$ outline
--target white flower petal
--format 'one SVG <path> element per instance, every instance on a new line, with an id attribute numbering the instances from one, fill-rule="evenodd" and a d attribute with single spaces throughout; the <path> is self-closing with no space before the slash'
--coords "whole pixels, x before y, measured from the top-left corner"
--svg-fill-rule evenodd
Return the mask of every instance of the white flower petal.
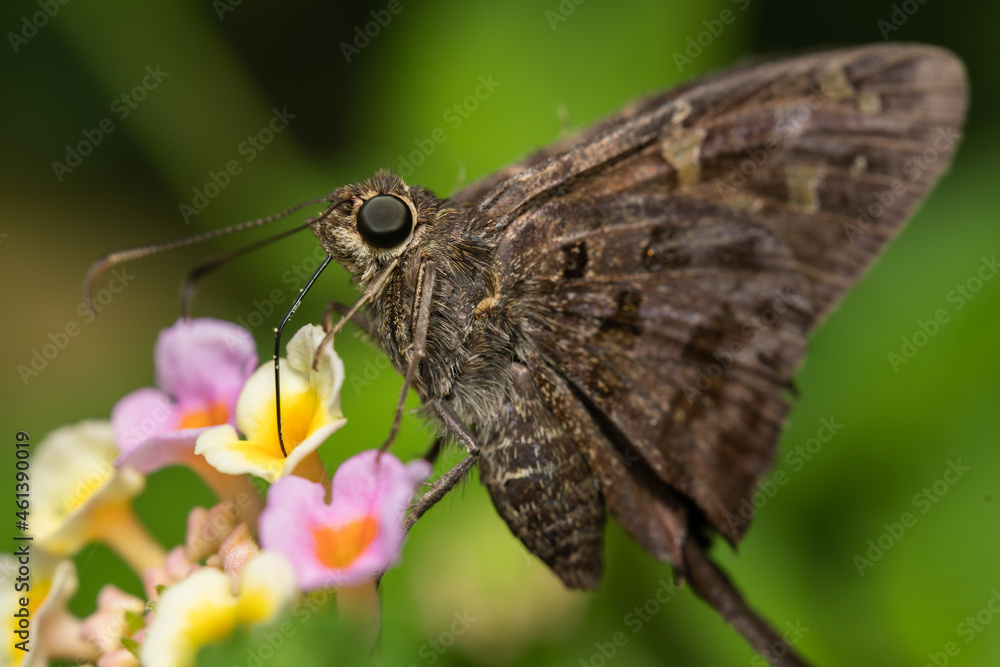
<path id="1" fill-rule="evenodd" d="M 314 325 L 307 325 L 299 330 L 287 346 L 288 364 L 295 370 L 304 375 L 309 375 L 311 385 L 315 387 L 323 405 L 331 416 L 340 415 L 340 393 L 345 377 L 344 363 L 336 353 L 332 344 L 325 345 L 320 355 L 317 369 L 313 370 L 312 363 L 315 351 L 324 339 L 325 333 L 322 328 Z"/>
<path id="2" fill-rule="evenodd" d="M 228 424 L 204 431 L 198 438 L 195 453 L 204 456 L 208 463 L 221 472 L 232 475 L 243 474 L 253 474 L 265 479 L 279 475 L 283 465 L 283 460 L 257 455 L 246 446 L 246 441 L 240 439 L 235 429 Z"/>

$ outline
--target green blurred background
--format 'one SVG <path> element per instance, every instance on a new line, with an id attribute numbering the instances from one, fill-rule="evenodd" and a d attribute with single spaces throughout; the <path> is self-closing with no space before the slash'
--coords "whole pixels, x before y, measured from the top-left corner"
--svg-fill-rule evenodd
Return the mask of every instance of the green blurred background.
<path id="1" fill-rule="evenodd" d="M 3 129 L 0 234 L 4 326 L 2 415 L 6 437 L 25 429 L 35 440 L 59 425 L 108 414 L 118 397 L 152 382 L 152 347 L 158 331 L 175 321 L 177 284 L 197 259 L 263 236 L 249 234 L 127 265 L 130 282 L 92 323 L 79 312 L 81 278 L 92 259 L 112 249 L 181 237 L 274 212 L 390 166 L 441 127 L 448 138 L 408 178 L 444 194 L 533 150 L 645 93 L 749 57 L 888 39 L 942 44 L 962 56 L 971 72 L 972 102 L 968 131 L 953 168 L 907 229 L 814 339 L 776 462 L 788 479 L 763 506 L 738 554 L 718 544 L 716 554 L 754 604 L 778 625 L 806 627 L 797 647 L 819 665 L 923 664 L 951 640 L 961 649 L 949 665 L 994 665 L 1000 657 L 1000 618 L 969 635 L 959 625 L 982 610 L 1000 584 L 1000 408 L 1000 279 L 987 282 L 960 311 L 946 296 L 1000 249 L 1000 167 L 996 158 L 1000 111 L 1000 4 L 988 2 L 908 4 L 916 12 L 892 26 L 893 3 L 798 3 L 791 0 L 712 0 L 704 3 L 582 1 L 474 3 L 399 0 L 402 10 L 348 60 L 341 47 L 390 3 L 74 1 L 25 41 L 8 37 L 0 63 Z M 641 552 L 614 524 L 608 528 L 605 583 L 595 595 L 568 593 L 511 538 L 478 481 L 472 480 L 422 520 L 405 546 L 401 564 L 384 578 L 382 660 L 387 665 L 603 665 L 600 648 L 621 631 L 627 640 L 608 665 L 725 665 L 750 663 L 754 656 L 742 639 L 686 590 L 637 625 L 633 611 L 654 597 L 670 570 Z M 316 243 L 304 234 L 235 263 L 203 284 L 195 314 L 250 322 L 266 359 L 278 313 L 285 308 L 316 258 Z M 349 374 L 342 401 L 349 423 L 322 451 L 331 464 L 383 442 L 400 380 L 369 345 L 347 334 L 337 340 Z M 192 474 L 172 468 L 152 476 L 136 507 L 159 538 L 170 547 L 182 541 L 186 509 L 212 500 Z M 92 547 L 77 558 L 82 583 L 72 609 L 89 614 L 100 585 L 110 581 L 139 594 L 139 583 L 104 547 Z M 343 270 L 329 269 L 294 321 L 317 321 L 327 298 L 352 302 L 356 295 Z M 952 317 L 911 361 L 894 371 L 886 358 L 941 307 Z M 860 577 L 854 559 L 908 510 L 918 522 Z M 178 209 L 233 159 L 242 169 L 188 225 Z M 72 321 L 81 331 L 37 376 L 23 378 L 16 369 Z M 727 8 L 737 17 L 681 72 L 672 58 Z M 52 166 L 107 117 L 113 128 L 78 166 L 58 180 Z M 958 460 L 971 469 L 924 513 L 913 498 Z M 242 143 L 267 125 L 275 107 L 295 116 L 251 161 Z M 500 85 L 457 125 L 444 114 L 474 92 L 482 75 Z M 844 427 L 807 462 L 794 457 L 827 417 Z M 41 10 L 34 2 L 5 2 L 0 11 L 3 32 L 20 34 L 23 18 Z M 423 452 L 430 435 L 410 416 L 396 450 L 405 459 Z M 142 83 L 148 67 L 168 74 L 127 114 L 115 99 Z M 450 635 L 455 613 L 476 619 L 458 637 Z M 323 664 L 353 651 L 325 642 Z M 2 457 L 5 498 L 14 456 Z M 268 664 L 287 664 L 292 652 L 279 653 Z M 458 459 L 453 450 L 438 465 L 439 470 Z"/>

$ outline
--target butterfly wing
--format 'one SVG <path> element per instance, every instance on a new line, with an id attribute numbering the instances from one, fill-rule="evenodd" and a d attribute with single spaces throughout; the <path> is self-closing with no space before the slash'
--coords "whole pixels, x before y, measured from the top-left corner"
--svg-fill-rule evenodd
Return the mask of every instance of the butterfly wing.
<path id="1" fill-rule="evenodd" d="M 806 348 L 806 336 L 858 279 L 948 166 L 959 137 L 966 107 L 966 80 L 962 64 L 947 51 L 919 45 L 882 45 L 825 53 L 747 67 L 636 104 L 560 147 L 504 171 L 505 178 L 471 186 L 459 195 L 469 197 L 468 231 L 495 248 L 498 300 L 517 331 L 516 352 L 536 378 L 553 378 L 544 396 L 553 412 L 568 423 L 585 420 L 603 436 L 603 443 L 577 441 L 610 497 L 616 484 L 630 485 L 636 493 L 654 476 L 690 501 L 715 529 L 735 544 L 749 524 L 741 509 L 772 462 L 774 448 L 788 405 L 784 395 Z M 677 544 L 650 544 L 649 527 L 625 515 L 630 502 L 608 500 L 610 510 L 648 550 L 677 554 Z M 621 457 L 634 453 L 640 461 L 631 473 L 608 473 L 608 446 Z"/>

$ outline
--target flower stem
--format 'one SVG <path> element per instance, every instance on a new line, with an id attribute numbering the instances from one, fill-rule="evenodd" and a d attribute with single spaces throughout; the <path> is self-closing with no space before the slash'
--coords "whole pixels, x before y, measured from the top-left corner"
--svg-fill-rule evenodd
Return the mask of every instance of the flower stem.
<path id="1" fill-rule="evenodd" d="M 84 661 L 90 662 L 98 659 L 100 650 L 82 637 L 82 623 L 64 608 L 55 611 L 52 616 L 45 619 L 43 634 L 45 641 L 46 657 L 67 660 L 76 660 L 78 665 Z"/>
<path id="2" fill-rule="evenodd" d="M 296 475 L 320 484 L 329 490 L 331 479 L 319 456 L 316 452 L 312 452 L 303 459 L 296 467 L 292 473 Z"/>
<path id="3" fill-rule="evenodd" d="M 139 521 L 129 503 L 116 503 L 101 508 L 95 518 L 96 538 L 104 542 L 118 554 L 134 570 L 139 574 L 151 568 L 162 566 L 165 561 L 166 554 L 163 548 L 151 535 Z"/>
<path id="4" fill-rule="evenodd" d="M 204 456 L 191 454 L 185 461 L 204 481 L 212 490 L 220 501 L 228 500 L 233 502 L 238 512 L 238 521 L 245 522 L 253 534 L 257 534 L 257 523 L 259 515 L 264 506 L 264 500 L 254 487 L 246 475 L 234 475 L 221 472 L 208 463 Z"/>
<path id="5" fill-rule="evenodd" d="M 337 588 L 337 600 L 338 610 L 342 619 L 355 623 L 364 634 L 363 638 L 369 646 L 374 646 L 380 630 L 380 603 L 375 581 L 371 580 L 356 586 Z"/>

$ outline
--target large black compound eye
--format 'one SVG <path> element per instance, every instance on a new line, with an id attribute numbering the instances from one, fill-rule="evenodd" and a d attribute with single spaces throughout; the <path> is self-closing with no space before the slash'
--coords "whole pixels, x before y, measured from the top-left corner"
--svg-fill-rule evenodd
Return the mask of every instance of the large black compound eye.
<path id="1" fill-rule="evenodd" d="M 393 248 L 404 242 L 409 236 L 413 226 L 413 220 L 410 208 L 402 199 L 393 195 L 381 194 L 368 199 L 360 208 L 357 215 L 357 228 L 363 239 L 372 246 L 381 249 Z"/>

